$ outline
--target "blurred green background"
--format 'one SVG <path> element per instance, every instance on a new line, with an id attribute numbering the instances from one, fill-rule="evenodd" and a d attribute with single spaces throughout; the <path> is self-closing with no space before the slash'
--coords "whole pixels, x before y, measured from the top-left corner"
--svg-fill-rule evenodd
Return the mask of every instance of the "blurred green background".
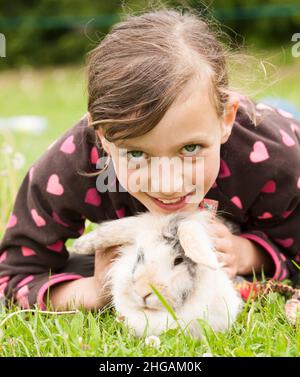
<path id="1" fill-rule="evenodd" d="M 6 36 L 6 57 L 0 58 L 0 126 L 2 118 L 24 115 L 43 116 L 48 125 L 42 132 L 20 131 L 12 131 L 7 127 L 0 127 L 0 235 L 6 222 L 18 188 L 27 170 L 55 139 L 78 121 L 86 111 L 87 97 L 85 69 L 85 54 L 99 43 L 100 39 L 108 32 L 112 24 L 120 20 L 125 13 L 137 13 L 163 4 L 183 9 L 190 7 L 197 9 L 205 18 L 219 20 L 222 30 L 228 34 L 237 53 L 229 62 L 230 77 L 232 86 L 256 99 L 268 97 L 281 97 L 300 109 L 300 58 L 292 56 L 292 35 L 300 32 L 300 4 L 298 0 L 284 2 L 277 0 L 267 0 L 263 2 L 256 0 L 240 1 L 236 0 L 196 1 L 145 1 L 91 0 L 87 1 L 71 0 L 0 0 L 0 32 Z"/>

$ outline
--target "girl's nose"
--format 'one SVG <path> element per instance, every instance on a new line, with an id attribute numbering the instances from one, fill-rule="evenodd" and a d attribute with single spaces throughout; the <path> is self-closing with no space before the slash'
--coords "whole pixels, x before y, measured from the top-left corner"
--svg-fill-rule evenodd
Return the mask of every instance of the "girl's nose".
<path id="1" fill-rule="evenodd" d="M 150 176 L 150 189 L 152 193 L 164 193 L 164 196 L 172 197 L 176 197 L 180 193 L 184 192 L 183 181 L 183 172 L 181 167 L 177 165 L 173 166 L 171 165 L 163 167 L 160 167 L 159 172 L 156 169 Z"/>

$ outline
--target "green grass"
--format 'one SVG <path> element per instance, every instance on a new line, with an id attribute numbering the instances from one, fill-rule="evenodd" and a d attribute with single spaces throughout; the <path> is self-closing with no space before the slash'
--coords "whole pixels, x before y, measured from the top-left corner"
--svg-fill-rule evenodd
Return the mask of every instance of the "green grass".
<path id="1" fill-rule="evenodd" d="M 231 330 L 225 333 L 215 333 L 206 325 L 201 322 L 205 330 L 205 336 L 200 342 L 185 336 L 178 330 L 171 330 L 160 336 L 161 344 L 157 349 L 146 346 L 144 338 L 137 339 L 130 334 L 124 324 L 116 321 L 114 309 L 109 309 L 103 312 L 90 312 L 83 310 L 75 314 L 56 314 L 17 312 L 21 308 L 13 307 L 0 312 L 0 323 L 6 319 L 0 330 L 0 356 L 157 356 L 200 356 L 207 353 L 217 356 L 300 356 L 300 328 L 296 329 L 286 321 L 284 313 L 284 298 L 276 293 L 271 293 L 267 297 L 248 303 Z M 75 123 L 86 111 L 86 95 L 84 71 L 80 66 L 38 70 L 8 71 L 0 73 L 0 116 L 31 115 L 41 115 L 47 117 L 49 128 L 43 133 L 36 135 L 17 133 L 0 133 L 0 235 L 3 234 L 18 188 L 26 172 L 31 165 L 53 141 Z M 279 65 L 276 77 L 272 67 L 269 79 L 260 80 L 261 70 L 257 77 L 246 79 L 246 68 L 234 77 L 236 84 L 245 88 L 250 82 L 254 98 L 273 95 L 285 98 L 300 106 L 299 88 L 300 84 L 300 59 L 288 57 L 288 49 L 284 54 L 279 50 L 264 53 L 263 58 L 271 56 L 270 61 Z M 25 164 L 17 170 L 14 166 L 13 161 L 16 151 L 25 156 Z M 11 154 L 4 153 L 2 149 L 5 144 L 11 145 L 13 149 Z M 258 71 L 259 61 L 252 62 L 253 72 Z M 262 52 L 255 52 L 258 59 L 262 58 Z M 270 87 L 268 82 L 280 79 Z M 11 318 L 7 316 L 16 312 Z"/>
<path id="2" fill-rule="evenodd" d="M 277 293 L 273 293 L 254 301 L 248 301 L 232 328 L 224 333 L 216 333 L 203 321 L 198 321 L 205 334 L 201 340 L 197 340 L 183 334 L 179 329 L 169 330 L 160 335 L 160 344 L 157 348 L 145 345 L 145 337 L 138 338 L 134 337 L 123 322 L 117 322 L 115 310 L 111 308 L 98 313 L 82 310 L 74 314 L 49 314 L 38 311 L 34 313 L 16 312 L 12 317 L 8 318 L 8 314 L 19 308 L 12 308 L 0 314 L 0 322 L 6 320 L 0 331 L 0 355 L 8 356 L 132 356 L 202 356 L 208 353 L 214 356 L 300 356 L 300 329 L 296 329 L 286 321 L 283 309 L 284 305 L 284 298 Z"/>

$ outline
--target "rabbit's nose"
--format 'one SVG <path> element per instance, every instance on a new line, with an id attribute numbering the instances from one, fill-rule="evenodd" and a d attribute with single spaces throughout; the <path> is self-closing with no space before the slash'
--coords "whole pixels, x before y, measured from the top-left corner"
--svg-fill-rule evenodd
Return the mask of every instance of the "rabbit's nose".
<path id="1" fill-rule="evenodd" d="M 146 299 L 150 296 L 151 296 L 152 292 L 151 292 L 147 294 L 143 297 L 144 302 L 146 303 Z"/>

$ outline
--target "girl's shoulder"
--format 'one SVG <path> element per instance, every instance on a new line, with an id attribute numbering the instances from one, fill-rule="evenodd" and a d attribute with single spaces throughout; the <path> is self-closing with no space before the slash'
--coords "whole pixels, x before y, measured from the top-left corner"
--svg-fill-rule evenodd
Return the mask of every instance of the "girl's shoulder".
<path id="1" fill-rule="evenodd" d="M 299 160 L 300 136 L 300 122 L 294 119 L 293 115 L 281 109 L 273 107 L 264 103 L 256 102 L 246 97 L 241 97 L 239 106 L 231 134 L 226 143 L 222 145 L 221 152 L 224 158 L 234 157 L 234 159 L 241 158 L 241 163 L 248 162 L 250 166 L 262 167 L 270 164 L 274 164 L 278 158 L 283 159 L 283 154 L 288 158 Z"/>
<path id="2" fill-rule="evenodd" d="M 221 193 L 235 201 L 237 196 L 242 203 L 244 197 L 243 209 L 247 209 L 260 194 L 274 189 L 274 199 L 278 198 L 277 194 L 281 193 L 288 200 L 294 197 L 300 197 L 300 123 L 290 114 L 282 110 L 244 98 L 240 103 L 230 137 L 221 147 L 220 158 L 221 158 L 220 169 L 216 182 Z"/>

